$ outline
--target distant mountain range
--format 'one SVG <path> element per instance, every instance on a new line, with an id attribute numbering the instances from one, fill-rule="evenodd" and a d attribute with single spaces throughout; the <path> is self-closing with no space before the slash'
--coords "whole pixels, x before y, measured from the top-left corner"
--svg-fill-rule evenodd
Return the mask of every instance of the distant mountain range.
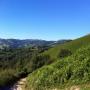
<path id="1" fill-rule="evenodd" d="M 0 39 L 0 49 L 2 49 L 6 47 L 13 48 L 17 48 L 26 47 L 39 46 L 52 46 L 58 44 L 60 44 L 71 41 L 72 40 L 65 40 L 51 41 L 42 40 L 34 39 L 27 39 L 23 40 L 17 39 Z"/>

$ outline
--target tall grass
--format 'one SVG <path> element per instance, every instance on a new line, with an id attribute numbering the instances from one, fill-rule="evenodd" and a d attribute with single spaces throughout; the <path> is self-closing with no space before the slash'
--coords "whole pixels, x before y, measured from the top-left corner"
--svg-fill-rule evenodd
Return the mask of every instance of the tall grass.
<path id="1" fill-rule="evenodd" d="M 45 90 L 55 88 L 60 88 L 64 86 L 64 87 L 67 86 L 77 84 L 75 85 L 80 84 L 86 83 L 90 81 L 90 46 L 83 48 L 80 49 L 74 54 L 73 55 L 58 61 L 57 62 L 47 66 L 45 66 L 42 68 L 36 71 L 29 75 L 29 77 L 27 79 L 27 84 L 30 90 L 32 88 L 35 90 Z"/>

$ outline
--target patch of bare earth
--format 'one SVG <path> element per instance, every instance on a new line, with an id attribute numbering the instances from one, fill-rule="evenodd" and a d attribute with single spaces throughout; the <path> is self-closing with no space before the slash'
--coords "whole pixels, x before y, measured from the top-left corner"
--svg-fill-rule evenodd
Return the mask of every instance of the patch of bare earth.
<path id="1" fill-rule="evenodd" d="M 24 86 L 26 82 L 26 78 L 22 78 L 24 79 L 20 79 L 11 89 L 12 90 L 23 90 L 23 86 Z"/>
<path id="2" fill-rule="evenodd" d="M 71 90 L 79 90 L 81 89 L 77 86 L 74 86 L 69 89 Z"/>

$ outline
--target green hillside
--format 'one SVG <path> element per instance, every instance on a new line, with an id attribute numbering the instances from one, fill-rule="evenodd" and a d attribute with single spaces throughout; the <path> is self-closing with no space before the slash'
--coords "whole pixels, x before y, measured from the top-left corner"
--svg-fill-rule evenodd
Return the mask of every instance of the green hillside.
<path id="1" fill-rule="evenodd" d="M 68 42 L 64 44 L 55 46 L 56 47 L 52 48 L 42 54 L 47 54 L 51 56 L 51 58 L 52 58 L 56 59 L 59 53 L 59 52 L 62 48 L 71 50 L 72 53 L 76 52 L 75 51 L 83 46 L 86 46 L 90 44 L 90 35 L 88 35 L 77 39 L 70 42 Z"/>
<path id="2" fill-rule="evenodd" d="M 31 90 L 32 86 L 35 90 L 35 88 L 38 90 L 44 90 L 46 89 L 42 87 L 50 88 L 53 87 L 59 88 L 58 86 L 62 87 L 62 85 L 64 85 L 68 84 L 68 85 L 80 83 L 80 84 L 86 82 L 84 81 L 88 82 L 89 78 L 89 71 L 90 49 L 90 35 L 87 35 L 87 36 L 68 42 L 64 44 L 58 45 L 54 47 L 47 50 L 47 48 L 45 47 L 31 48 L 25 48 L 13 49 L 9 48 L 1 49 L 0 52 L 0 87 L 2 87 L 13 84 L 14 83 L 21 78 L 25 77 L 26 76 L 30 73 L 32 73 L 28 78 L 27 85 L 29 89 L 26 90 Z M 81 75 L 83 75 L 82 77 L 81 79 Z M 84 70 L 85 72 L 82 71 Z M 54 63 L 53 61 L 54 59 Z M 39 69 L 40 68 L 42 69 Z M 79 77 L 76 77 L 77 76 Z"/>
<path id="3" fill-rule="evenodd" d="M 27 87 L 28 89 L 26 90 L 30 90 L 32 88 L 34 90 L 48 90 L 57 89 L 61 90 L 61 88 L 65 88 L 66 86 L 66 88 L 74 85 L 80 85 L 90 83 L 90 35 L 86 35 L 88 36 L 85 36 L 81 38 L 71 41 L 71 42 L 60 45 L 55 46 L 55 47 L 48 50 L 43 53 L 44 55 L 47 54 L 49 55 L 57 61 L 53 63 L 52 64 L 47 66 L 47 65 L 43 67 L 38 70 L 34 71 L 33 73 L 28 76 L 27 81 Z M 71 51 L 72 53 L 72 55 L 64 58 L 57 58 L 58 55 L 61 49 L 67 49 Z M 85 88 L 81 89 L 84 90 L 84 89 Z M 69 88 L 68 90 L 70 90 Z M 86 88 L 85 90 L 87 90 Z"/>
<path id="4" fill-rule="evenodd" d="M 33 48 L 24 48 L 14 49 L 8 48 L 0 50 L 0 87 L 4 87 L 5 86 L 10 85 L 14 83 L 21 78 L 25 77 L 26 75 L 32 72 L 38 68 L 39 68 L 46 64 L 49 64 L 50 62 L 49 56 L 47 55 L 40 56 L 39 53 L 43 52 L 46 48 L 44 47 L 35 48 L 37 47 Z M 0 89 L 1 90 L 3 89 L 0 88 Z"/>
<path id="5" fill-rule="evenodd" d="M 69 87 L 69 86 L 82 84 L 90 82 L 90 46 L 87 46 L 89 47 L 78 49 L 80 50 L 76 51 L 76 53 L 71 56 L 68 57 L 64 59 L 57 61 L 57 62 L 47 66 L 45 66 L 42 68 L 29 75 L 28 79 L 27 79 L 29 90 L 32 88 L 35 90 L 47 90 L 51 89 L 51 90 L 55 88 L 59 88 L 59 89 L 63 87 L 66 88 L 64 87 Z"/>

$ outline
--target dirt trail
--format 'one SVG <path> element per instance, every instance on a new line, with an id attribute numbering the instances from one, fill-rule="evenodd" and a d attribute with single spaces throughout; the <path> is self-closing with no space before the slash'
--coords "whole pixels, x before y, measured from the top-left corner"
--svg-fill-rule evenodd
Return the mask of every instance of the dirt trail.
<path id="1" fill-rule="evenodd" d="M 70 90 L 79 90 L 81 89 L 77 86 L 73 86 L 73 88 L 72 86 Z"/>
<path id="2" fill-rule="evenodd" d="M 11 89 L 12 90 L 24 90 L 21 88 L 25 85 L 26 81 L 26 78 L 22 78 L 24 79 L 20 79 Z"/>

